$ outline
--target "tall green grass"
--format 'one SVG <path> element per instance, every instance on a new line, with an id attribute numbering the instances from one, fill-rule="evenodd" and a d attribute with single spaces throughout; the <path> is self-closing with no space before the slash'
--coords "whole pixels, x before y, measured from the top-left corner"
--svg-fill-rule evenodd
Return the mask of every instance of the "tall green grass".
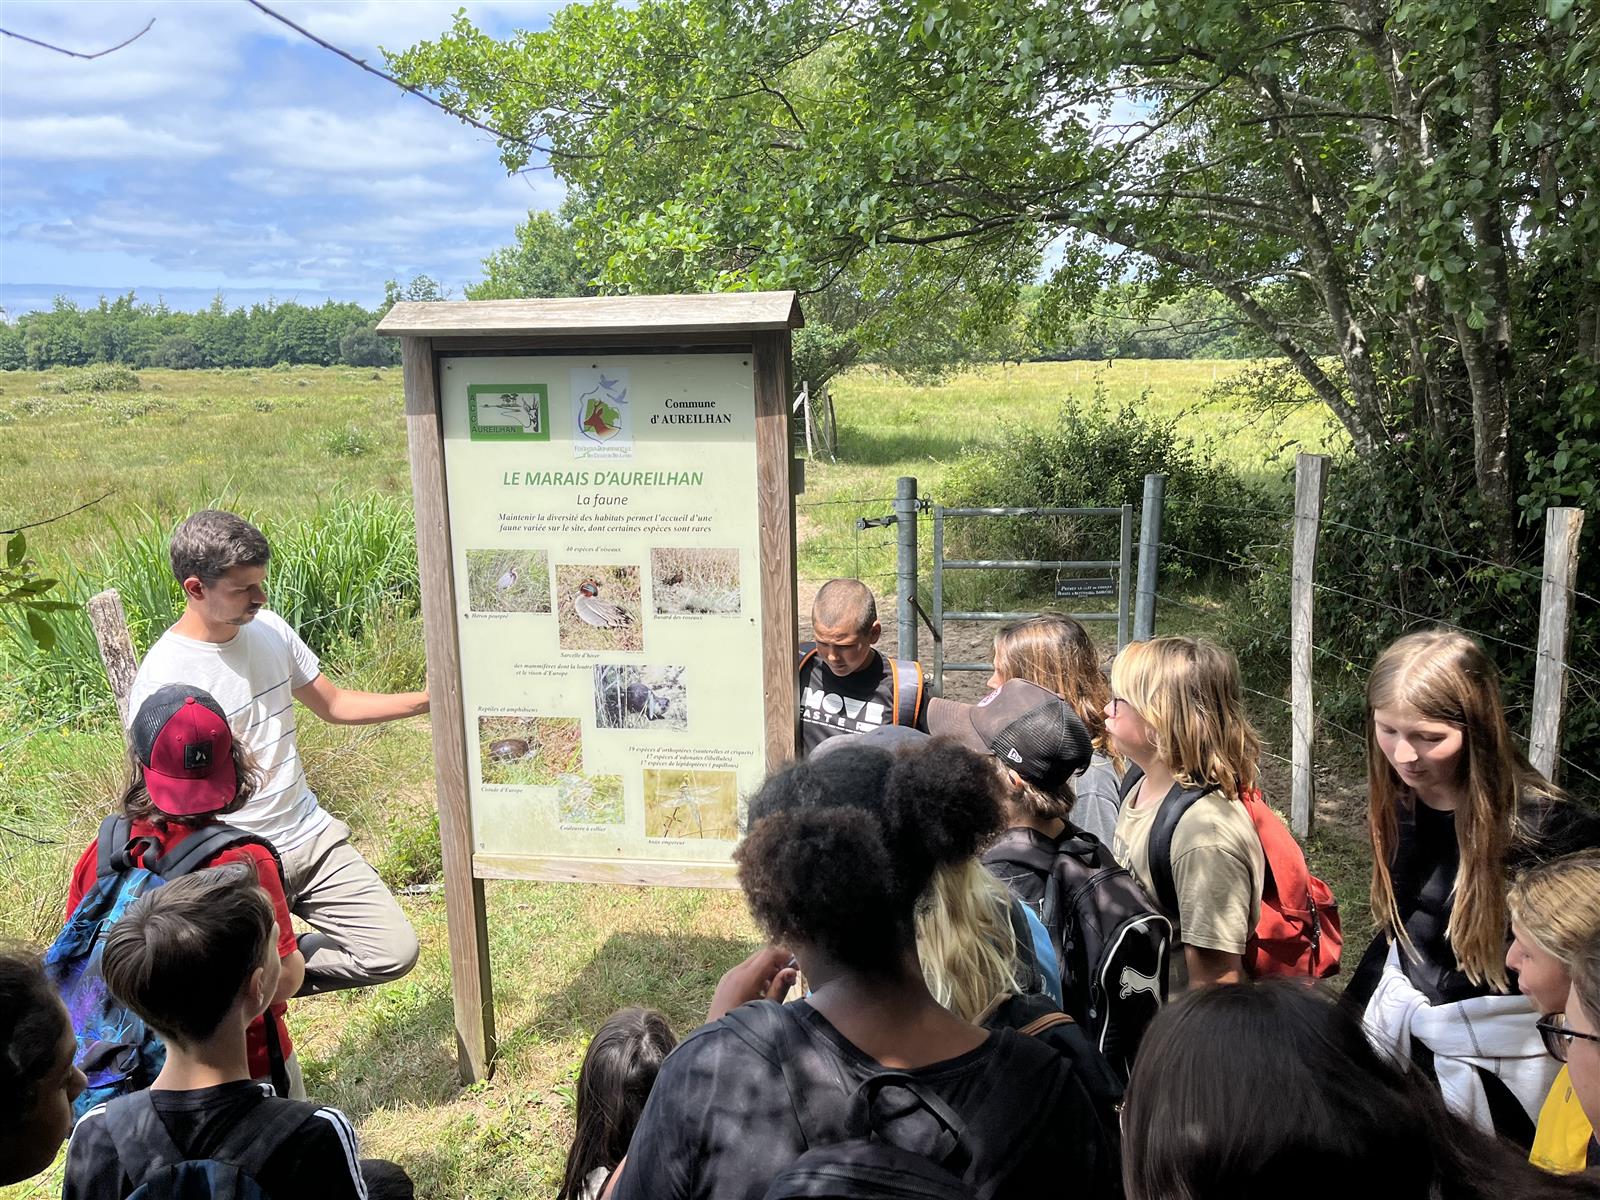
<path id="1" fill-rule="evenodd" d="M 353 497 L 337 492 L 308 515 L 286 520 L 258 519 L 273 548 L 268 577 L 269 604 L 320 654 L 337 645 L 359 639 L 366 626 L 382 612 L 415 611 L 419 600 L 413 512 L 409 500 L 375 494 Z M 18 616 L 0 608 L 8 636 L 0 639 L 0 690 L 18 722 L 45 723 L 73 718 L 74 714 L 112 711 L 109 687 L 88 616 L 80 609 L 53 615 L 57 646 L 48 653 L 42 651 Z M 108 522 L 101 549 L 84 561 L 71 564 L 56 595 L 80 604 L 104 589 L 115 588 L 121 596 L 134 646 L 141 654 L 182 613 L 182 594 L 170 570 L 167 549 L 172 529 L 164 521 L 141 509 L 128 518 Z"/>

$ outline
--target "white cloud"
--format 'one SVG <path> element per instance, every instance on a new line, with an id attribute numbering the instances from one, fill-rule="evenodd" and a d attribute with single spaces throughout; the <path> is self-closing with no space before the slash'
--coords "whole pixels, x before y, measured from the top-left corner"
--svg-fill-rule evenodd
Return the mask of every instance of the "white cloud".
<path id="1" fill-rule="evenodd" d="M 191 138 L 168 130 L 152 127 L 120 115 L 26 117 L 6 121 L 0 141 L 6 157 L 45 161 L 102 160 L 191 160 L 211 157 L 221 149 L 221 142 Z"/>
<path id="2" fill-rule="evenodd" d="M 164 286 L 323 289 L 377 299 L 384 279 L 425 271 L 456 286 L 479 275 L 483 255 L 508 242 L 529 209 L 559 205 L 564 188 L 549 175 L 507 177 L 492 139 L 330 54 L 238 0 L 78 0 L 72 3 L 5 0 L 7 26 L 72 49 L 97 50 L 157 19 L 149 34 L 107 57 L 84 63 L 0 38 L 0 284 L 48 283 L 156 293 Z M 400 3 L 267 0 L 309 30 L 377 63 L 376 45 L 397 49 L 447 30 L 459 0 Z M 546 25 L 553 3 L 468 2 L 470 16 L 494 35 Z"/>

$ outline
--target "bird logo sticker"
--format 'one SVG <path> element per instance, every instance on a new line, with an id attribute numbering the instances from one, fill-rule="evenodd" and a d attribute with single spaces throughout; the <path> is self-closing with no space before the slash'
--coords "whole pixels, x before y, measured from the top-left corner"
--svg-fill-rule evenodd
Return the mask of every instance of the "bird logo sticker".
<path id="1" fill-rule="evenodd" d="M 586 369 L 576 368 L 571 371 L 571 387 L 574 415 L 574 455 L 578 458 L 632 458 L 632 429 L 629 414 L 629 374 L 626 368 L 595 367 Z"/>

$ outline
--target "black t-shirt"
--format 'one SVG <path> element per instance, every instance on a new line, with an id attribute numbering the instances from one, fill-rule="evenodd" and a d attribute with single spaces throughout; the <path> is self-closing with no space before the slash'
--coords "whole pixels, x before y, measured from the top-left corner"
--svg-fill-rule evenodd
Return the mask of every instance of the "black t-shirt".
<path id="1" fill-rule="evenodd" d="M 812 654 L 799 669 L 802 751 L 808 754 L 828 738 L 839 735 L 868 733 L 883 726 L 895 724 L 895 674 L 893 662 L 875 650 L 860 670 L 843 677 L 835 675 L 818 655 Z M 922 698 L 914 717 L 916 728 L 924 728 L 926 698 Z"/>
<path id="2" fill-rule="evenodd" d="M 1396 850 L 1390 869 L 1397 909 L 1419 959 L 1402 954 L 1400 960 L 1409 979 L 1433 1004 L 1447 1004 L 1492 993 L 1488 984 L 1474 984 L 1461 969 L 1446 934 L 1453 908 L 1460 857 L 1454 814 L 1416 802 L 1399 810 Z M 1600 815 L 1576 802 L 1529 795 L 1519 807 L 1519 824 L 1505 860 L 1508 877 L 1532 864 L 1600 845 Z M 1364 954 L 1345 993 L 1348 1001 L 1364 1004 L 1376 986 L 1389 947 L 1386 937 L 1380 932 Z"/>
<path id="3" fill-rule="evenodd" d="M 831 1144 L 843 1138 L 849 1097 L 860 1081 L 884 1068 L 855 1047 L 806 1002 L 769 1007 L 788 1027 L 820 1081 L 806 1087 L 807 1124 L 816 1136 L 808 1143 L 780 1062 L 783 1048 L 760 1035 L 739 1011 L 690 1035 L 664 1062 L 633 1138 L 614 1200 L 759 1200 L 773 1178 L 811 1146 Z M 1087 1200 L 1120 1196 L 1117 1168 L 1080 1082 L 1060 1055 L 1038 1041 L 1007 1029 L 996 1031 L 979 1047 L 953 1059 L 908 1071 L 951 1106 L 966 1123 L 966 1139 L 973 1163 L 964 1177 L 974 1186 L 999 1182 L 988 1195 L 1029 1200 L 1041 1195 L 1066 1195 Z"/>
<path id="4" fill-rule="evenodd" d="M 347 1118 L 338 1110 L 327 1106 L 303 1123 L 270 1160 L 256 1180 L 268 1196 L 282 1200 L 300 1200 L 309 1195 L 325 1200 L 367 1200 L 357 1154 L 357 1138 Z M 175 1144 L 192 1160 L 206 1159 L 221 1145 L 243 1115 L 263 1103 L 278 1103 L 268 1085 L 241 1081 L 188 1091 L 152 1090 L 150 1094 L 157 1113 Z M 133 1191 L 136 1184 L 125 1176 L 104 1119 L 105 1105 L 90 1109 L 75 1127 L 70 1140 L 62 1200 L 121 1200 Z"/>

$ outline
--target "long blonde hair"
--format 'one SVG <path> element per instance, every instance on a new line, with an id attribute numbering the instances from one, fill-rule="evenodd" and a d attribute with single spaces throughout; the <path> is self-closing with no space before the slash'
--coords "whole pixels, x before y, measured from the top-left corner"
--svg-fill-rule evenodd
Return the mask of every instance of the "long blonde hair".
<path id="1" fill-rule="evenodd" d="M 1112 669 L 1112 686 L 1118 697 L 1130 704 L 1153 731 L 1156 756 L 1185 787 L 1217 786 L 1232 800 L 1257 787 L 1261 742 L 1244 711 L 1238 664 L 1232 653 L 1207 640 L 1184 637 L 1163 637 L 1128 644 L 1119 654 Z"/>
<path id="2" fill-rule="evenodd" d="M 1585 850 L 1533 866 L 1520 873 L 1508 888 L 1507 905 L 1510 918 L 1524 936 L 1560 962 L 1570 972 L 1584 947 L 1600 933 L 1600 850 Z"/>
<path id="3" fill-rule="evenodd" d="M 1456 631 L 1437 629 L 1408 634 L 1390 645 L 1377 659 L 1367 684 L 1368 821 L 1375 858 L 1369 900 L 1376 924 L 1414 957 L 1417 953 L 1408 936 L 1395 897 L 1390 867 L 1398 846 L 1399 810 L 1416 804 L 1415 794 L 1399 777 L 1378 744 L 1373 712 L 1377 709 L 1408 709 L 1424 719 L 1449 723 L 1463 731 L 1461 768 L 1464 798 L 1453 813 L 1459 861 L 1446 935 L 1461 969 L 1472 982 L 1504 993 L 1509 987 L 1504 961 L 1508 920 L 1505 858 L 1518 830 L 1519 802 L 1530 793 L 1557 797 L 1561 793 L 1534 770 L 1506 725 L 1495 664 L 1474 640 Z"/>
<path id="4" fill-rule="evenodd" d="M 976 1021 L 1000 994 L 1021 992 L 1015 970 L 1018 950 L 1015 932 L 1010 920 L 1011 896 L 1007 889 L 974 858 L 938 867 L 918 906 L 915 923 L 917 947 L 925 981 L 937 1002 L 966 1021 Z"/>

